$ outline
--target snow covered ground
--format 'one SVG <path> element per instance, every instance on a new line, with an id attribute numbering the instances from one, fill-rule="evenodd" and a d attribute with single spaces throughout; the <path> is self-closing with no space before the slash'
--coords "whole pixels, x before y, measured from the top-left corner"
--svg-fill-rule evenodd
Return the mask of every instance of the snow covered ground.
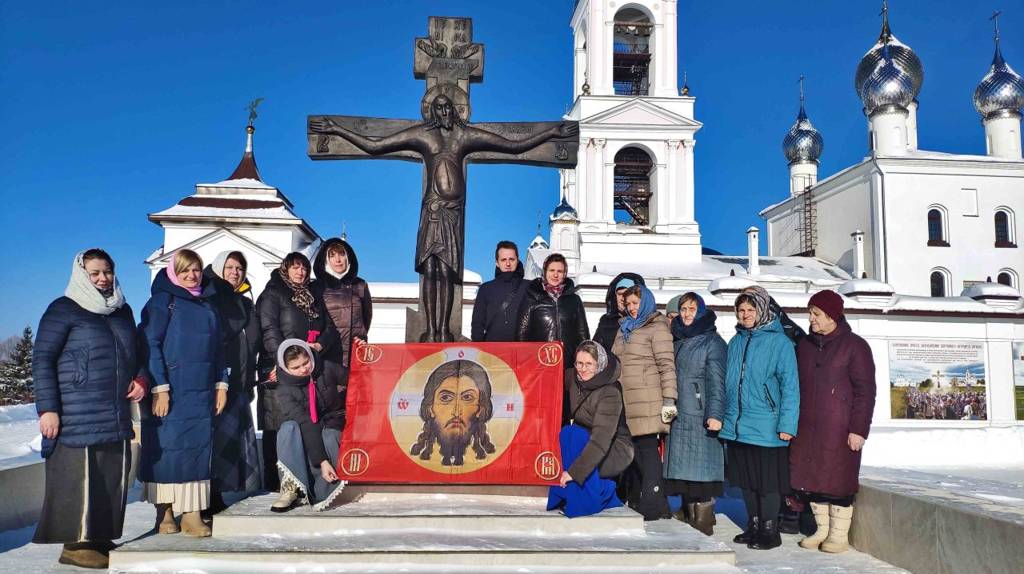
<path id="1" fill-rule="evenodd" d="M 38 418 L 34 404 L 0 406 L 0 469 L 40 461 L 41 436 L 38 429 Z"/>

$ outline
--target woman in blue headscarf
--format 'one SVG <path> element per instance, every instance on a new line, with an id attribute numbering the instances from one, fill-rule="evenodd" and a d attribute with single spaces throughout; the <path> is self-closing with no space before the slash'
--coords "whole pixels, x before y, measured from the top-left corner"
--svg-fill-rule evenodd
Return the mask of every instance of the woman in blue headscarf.
<path id="1" fill-rule="evenodd" d="M 682 495 L 684 503 L 684 512 L 677 516 L 698 530 L 709 536 L 713 534 L 715 497 L 722 495 L 724 475 L 724 449 L 716 434 L 722 428 L 727 351 L 726 344 L 716 329 L 717 316 L 713 310 L 707 309 L 704 301 L 697 293 L 689 292 L 679 296 L 679 314 L 669 323 L 673 334 L 678 390 L 677 406 L 680 414 L 672 423 L 665 450 L 665 466 L 666 490 L 668 495 Z"/>
<path id="2" fill-rule="evenodd" d="M 671 333 L 663 315 L 657 309 L 653 294 L 644 285 L 634 285 L 625 291 L 626 316 L 621 319 L 612 350 L 622 364 L 621 381 L 627 424 L 634 441 L 636 465 L 641 475 L 640 499 L 634 506 L 648 521 L 670 516 L 662 484 L 662 463 L 658 449 L 659 435 L 668 434 L 668 424 L 676 415 L 677 387 Z"/>

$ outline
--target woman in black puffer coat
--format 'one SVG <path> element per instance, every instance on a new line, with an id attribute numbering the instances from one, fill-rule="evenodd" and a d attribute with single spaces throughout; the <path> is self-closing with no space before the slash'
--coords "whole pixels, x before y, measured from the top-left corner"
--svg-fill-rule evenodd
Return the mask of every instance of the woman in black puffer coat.
<path id="1" fill-rule="evenodd" d="M 114 263 L 106 252 L 93 248 L 75 256 L 71 279 L 64 295 L 51 303 L 41 319 L 33 351 L 32 366 L 45 467 L 44 502 L 33 543 L 64 543 L 59 562 L 89 568 L 106 568 L 113 540 L 121 538 L 131 462 L 132 425 L 129 401 L 140 401 L 146 389 L 132 379 L 137 375 L 137 334 L 133 315 L 114 276 Z"/>
<path id="2" fill-rule="evenodd" d="M 284 258 L 279 268 L 272 275 L 256 304 L 263 342 L 258 365 L 259 377 L 257 409 L 260 427 L 263 432 L 264 475 L 266 488 L 276 490 L 279 484 L 276 451 L 276 433 L 281 421 L 273 396 L 276 376 L 275 370 L 277 349 L 284 340 L 292 338 L 310 342 L 310 346 L 320 358 L 331 357 L 339 343 L 337 331 L 322 300 L 309 288 L 311 267 L 308 259 L 302 253 L 294 252 Z"/>
<path id="3" fill-rule="evenodd" d="M 576 349 L 581 342 L 589 339 L 589 330 L 583 304 L 572 281 L 566 277 L 567 265 L 564 256 L 558 253 L 554 253 L 545 258 L 543 276 L 531 281 L 518 313 L 519 321 L 516 340 L 536 342 L 551 341 L 559 341 L 563 342 L 565 362 L 570 362 L 576 355 Z"/>
<path id="4" fill-rule="evenodd" d="M 338 238 L 332 238 L 325 241 L 318 251 L 313 266 L 316 278 L 309 287 L 315 296 L 323 301 L 326 309 L 339 334 L 339 343 L 327 360 L 340 364 L 342 368 L 342 386 L 347 384 L 351 352 L 355 339 L 366 341 L 372 318 L 372 298 L 366 281 L 358 276 L 359 264 L 355 252 L 347 242 Z"/>

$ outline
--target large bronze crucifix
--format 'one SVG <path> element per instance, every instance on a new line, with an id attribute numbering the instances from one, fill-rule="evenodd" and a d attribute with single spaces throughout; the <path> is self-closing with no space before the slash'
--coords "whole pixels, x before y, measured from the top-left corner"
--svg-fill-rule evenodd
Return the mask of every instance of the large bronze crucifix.
<path id="1" fill-rule="evenodd" d="M 315 160 L 362 159 L 397 159 L 424 162 L 423 190 L 414 269 L 420 274 L 420 310 L 425 324 L 418 336 L 406 334 L 410 341 L 449 342 L 456 340 L 454 333 L 461 333 L 461 313 L 452 314 L 455 295 L 460 289 L 463 275 L 467 162 L 512 163 L 565 168 L 575 168 L 578 144 L 577 122 L 470 123 L 469 86 L 483 80 L 483 45 L 472 43 L 472 21 L 467 18 L 429 17 L 429 37 L 415 39 L 414 77 L 427 81 L 427 89 L 420 103 L 422 121 L 343 116 L 317 115 L 308 117 L 308 155 Z"/>

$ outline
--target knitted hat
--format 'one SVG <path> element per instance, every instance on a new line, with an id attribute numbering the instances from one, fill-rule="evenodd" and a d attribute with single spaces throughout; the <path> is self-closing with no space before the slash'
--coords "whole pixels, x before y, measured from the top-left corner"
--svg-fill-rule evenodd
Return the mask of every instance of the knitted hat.
<path id="1" fill-rule="evenodd" d="M 674 313 L 679 314 L 680 312 L 681 300 L 683 295 L 681 294 L 670 299 L 666 305 L 666 314 L 670 313 Z"/>
<path id="2" fill-rule="evenodd" d="M 832 319 L 837 322 L 844 317 L 844 302 L 842 297 L 834 291 L 828 290 L 824 290 L 816 293 L 810 298 L 808 305 L 816 307 L 822 311 Z"/>

